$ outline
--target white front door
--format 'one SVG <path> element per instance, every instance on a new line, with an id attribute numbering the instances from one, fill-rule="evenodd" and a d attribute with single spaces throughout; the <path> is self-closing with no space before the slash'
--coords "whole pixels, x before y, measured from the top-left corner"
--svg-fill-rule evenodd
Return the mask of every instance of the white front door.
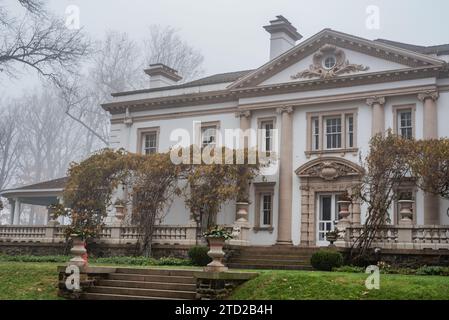
<path id="1" fill-rule="evenodd" d="M 339 195 L 337 194 L 319 194 L 317 198 L 317 246 L 326 246 L 330 244 L 326 239 L 326 233 L 335 229 L 335 223 L 338 218 L 338 207 L 337 203 Z"/>

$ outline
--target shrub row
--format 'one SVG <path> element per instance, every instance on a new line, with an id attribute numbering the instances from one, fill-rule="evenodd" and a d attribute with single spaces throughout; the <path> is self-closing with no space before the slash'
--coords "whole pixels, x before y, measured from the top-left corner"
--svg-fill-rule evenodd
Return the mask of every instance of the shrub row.
<path id="1" fill-rule="evenodd" d="M 93 258 L 94 257 L 89 258 L 89 262 L 93 263 L 112 264 L 126 265 L 147 266 L 180 266 L 191 265 L 191 261 L 188 259 L 182 259 L 171 257 L 165 257 L 158 259 L 144 257 L 138 256 L 134 257 L 126 256 L 117 256 L 115 257 Z M 28 262 L 43 263 L 47 262 L 58 263 L 64 263 L 70 260 L 71 256 L 56 255 L 58 256 L 44 256 L 22 255 L 11 256 L 7 255 L 0 255 L 0 261 L 5 262 Z"/>
<path id="2" fill-rule="evenodd" d="M 445 276 L 449 276 L 449 267 L 433 266 L 422 266 L 417 269 L 407 268 L 396 268 L 390 266 L 386 268 L 384 267 L 380 267 L 380 272 L 383 274 L 390 274 L 413 275 L 426 275 Z M 344 266 L 333 268 L 333 271 L 338 272 L 363 273 L 365 272 L 365 268 L 356 266 L 352 266 L 348 265 L 349 266 Z"/>

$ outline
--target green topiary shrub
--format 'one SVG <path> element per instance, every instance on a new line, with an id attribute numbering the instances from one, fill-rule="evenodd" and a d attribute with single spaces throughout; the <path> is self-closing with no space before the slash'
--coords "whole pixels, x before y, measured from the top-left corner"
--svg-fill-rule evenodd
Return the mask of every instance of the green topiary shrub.
<path id="1" fill-rule="evenodd" d="M 166 266 L 186 266 L 191 265 L 191 261 L 188 259 L 183 259 L 172 257 L 161 257 L 161 258 L 157 260 L 157 265 Z"/>
<path id="2" fill-rule="evenodd" d="M 207 255 L 208 250 L 210 249 L 206 246 L 195 246 L 191 248 L 190 248 L 188 252 L 188 255 L 193 265 L 200 266 L 205 266 L 213 260 Z"/>
<path id="3" fill-rule="evenodd" d="M 342 254 L 336 251 L 330 250 L 321 250 L 314 253 L 311 258 L 311 264 L 315 269 L 323 271 L 332 271 L 333 268 L 337 268 L 343 265 L 343 258 Z"/>

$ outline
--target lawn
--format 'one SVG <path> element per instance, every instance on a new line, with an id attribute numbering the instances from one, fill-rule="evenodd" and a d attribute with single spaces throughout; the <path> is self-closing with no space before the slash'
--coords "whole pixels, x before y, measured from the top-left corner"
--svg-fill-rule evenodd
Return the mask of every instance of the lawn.
<path id="1" fill-rule="evenodd" d="M 358 273 L 322 272 L 302 271 L 258 271 L 260 276 L 244 284 L 235 291 L 231 298 L 236 299 L 334 299 L 340 300 L 345 299 L 432 299 L 449 299 L 449 277 L 440 276 L 392 275 L 380 275 L 380 290 L 367 290 L 364 285 L 366 275 Z M 0 300 L 37 299 L 43 300 L 52 299 L 57 299 L 57 278 L 56 267 L 62 263 L 0 262 Z M 165 266 L 161 268 L 187 268 Z"/>
<path id="2" fill-rule="evenodd" d="M 56 270 L 57 263 L 33 263 L 11 262 L 0 262 L 0 300 L 52 300 L 59 299 L 57 295 L 57 286 L 58 278 Z"/>
<path id="3" fill-rule="evenodd" d="M 265 300 L 400 300 L 431 300 L 440 299 L 449 300 L 449 277 L 436 276 L 398 275 L 380 274 L 380 290 L 366 290 L 365 281 L 368 275 L 359 273 L 324 272 L 308 271 L 261 271 L 260 276 L 244 284 L 233 293 L 231 299 L 246 300 L 260 299 Z"/>

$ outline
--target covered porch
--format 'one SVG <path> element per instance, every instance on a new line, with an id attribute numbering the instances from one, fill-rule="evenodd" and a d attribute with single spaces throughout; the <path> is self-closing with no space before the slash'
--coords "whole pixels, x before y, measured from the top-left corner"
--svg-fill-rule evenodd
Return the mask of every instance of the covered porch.
<path id="1" fill-rule="evenodd" d="M 0 191 L 0 196 L 1 196 L 7 199 L 10 205 L 10 211 L 9 224 L 13 226 L 21 225 L 21 218 L 25 205 L 29 205 L 41 207 L 46 213 L 43 223 L 45 226 L 51 220 L 50 216 L 51 212 L 49 207 L 53 204 L 62 203 L 62 195 L 67 178 L 61 178 L 57 179 L 35 184 L 17 188 L 4 190 Z"/>

